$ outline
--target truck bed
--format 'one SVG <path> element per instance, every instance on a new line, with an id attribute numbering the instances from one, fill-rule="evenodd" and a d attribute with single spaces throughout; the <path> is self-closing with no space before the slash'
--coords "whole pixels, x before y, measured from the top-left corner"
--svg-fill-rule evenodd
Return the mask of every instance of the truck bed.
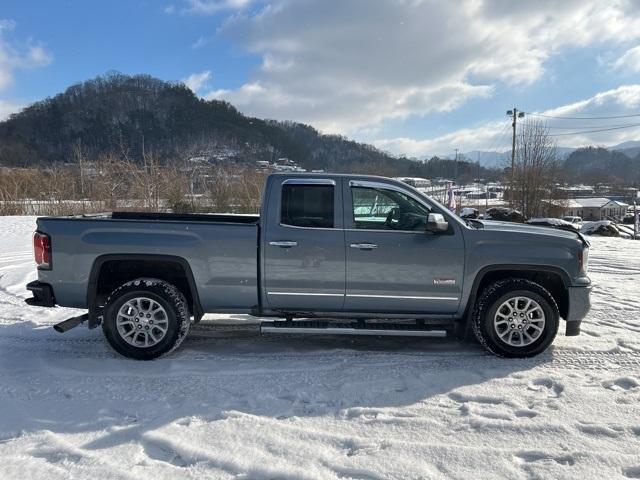
<path id="1" fill-rule="evenodd" d="M 88 300 L 87 296 L 95 271 L 107 261 L 161 256 L 167 259 L 183 259 L 191 272 L 205 311 L 222 311 L 229 310 L 247 312 L 258 304 L 258 249 L 259 217 L 254 215 L 165 214 L 159 213 L 116 212 L 88 216 L 42 217 L 37 220 L 38 231 L 50 235 L 53 249 L 52 270 L 41 270 L 39 277 L 41 281 L 51 284 L 58 305 L 79 308 L 87 308 Z"/>

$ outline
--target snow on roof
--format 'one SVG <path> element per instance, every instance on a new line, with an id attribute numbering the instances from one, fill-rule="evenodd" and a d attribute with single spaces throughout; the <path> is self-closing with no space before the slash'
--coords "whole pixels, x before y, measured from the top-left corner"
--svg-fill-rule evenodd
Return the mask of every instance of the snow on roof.
<path id="1" fill-rule="evenodd" d="M 571 209 L 577 208 L 581 208 L 582 206 L 581 204 L 572 199 L 569 199 L 565 200 L 561 200 L 550 202 L 552 203 L 567 208 L 573 208 Z"/>
<path id="2" fill-rule="evenodd" d="M 611 200 L 607 198 L 601 197 L 594 198 L 577 198 L 569 200 L 575 202 L 579 207 L 588 208 L 600 208 L 611 202 Z"/>
<path id="3" fill-rule="evenodd" d="M 546 200 L 544 201 L 550 204 L 555 205 L 568 209 L 587 208 L 601 208 L 611 203 L 618 207 L 628 207 L 628 204 L 619 201 L 615 201 L 604 197 L 590 197 L 588 198 L 576 198 L 566 199 Z"/>
<path id="4" fill-rule="evenodd" d="M 565 186 L 558 186 L 557 188 L 558 190 L 577 191 L 593 191 L 594 187 L 586 185 L 580 184 L 581 185 Z"/>

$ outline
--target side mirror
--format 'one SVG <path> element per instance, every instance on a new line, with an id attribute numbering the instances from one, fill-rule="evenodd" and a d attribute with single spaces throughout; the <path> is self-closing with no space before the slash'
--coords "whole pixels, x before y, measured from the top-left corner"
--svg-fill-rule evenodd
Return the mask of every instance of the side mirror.
<path id="1" fill-rule="evenodd" d="M 448 222 L 445 220 L 443 215 L 438 213 L 429 213 L 428 218 L 425 230 L 429 232 L 434 233 L 446 232 L 449 226 Z"/>

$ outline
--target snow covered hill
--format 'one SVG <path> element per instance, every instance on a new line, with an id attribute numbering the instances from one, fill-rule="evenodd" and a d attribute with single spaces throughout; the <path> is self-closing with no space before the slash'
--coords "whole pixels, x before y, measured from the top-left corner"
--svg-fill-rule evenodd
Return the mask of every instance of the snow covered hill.
<path id="1" fill-rule="evenodd" d="M 30 247 L 34 218 L 0 216 L 0 479 L 261 479 L 576 478 L 587 479 L 640 478 L 640 243 L 616 238 L 592 238 L 591 275 L 594 282 L 593 308 L 579 337 L 559 336 L 549 352 L 530 360 L 506 360 L 487 355 L 479 348 L 451 340 L 282 336 L 259 336 L 255 319 L 239 316 L 207 316 L 176 354 L 147 364 L 121 358 L 107 348 L 99 330 L 76 329 L 62 336 L 54 332 L 50 325 L 75 313 L 68 309 L 38 309 L 24 305 L 24 285 L 35 276 Z"/>

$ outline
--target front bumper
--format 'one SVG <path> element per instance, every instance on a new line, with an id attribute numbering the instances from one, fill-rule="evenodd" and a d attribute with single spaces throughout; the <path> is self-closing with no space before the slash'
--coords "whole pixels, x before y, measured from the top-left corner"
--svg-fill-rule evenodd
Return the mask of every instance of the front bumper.
<path id="1" fill-rule="evenodd" d="M 34 297 L 25 299 L 25 302 L 30 306 L 51 307 L 55 306 L 55 299 L 51 285 L 35 280 L 26 285 L 27 290 L 31 291 Z"/>
<path id="2" fill-rule="evenodd" d="M 589 311 L 591 306 L 590 299 L 591 290 L 592 288 L 590 284 L 586 286 L 568 287 L 568 310 L 566 319 L 566 336 L 575 336 L 580 334 L 580 326 L 582 321 Z"/>

